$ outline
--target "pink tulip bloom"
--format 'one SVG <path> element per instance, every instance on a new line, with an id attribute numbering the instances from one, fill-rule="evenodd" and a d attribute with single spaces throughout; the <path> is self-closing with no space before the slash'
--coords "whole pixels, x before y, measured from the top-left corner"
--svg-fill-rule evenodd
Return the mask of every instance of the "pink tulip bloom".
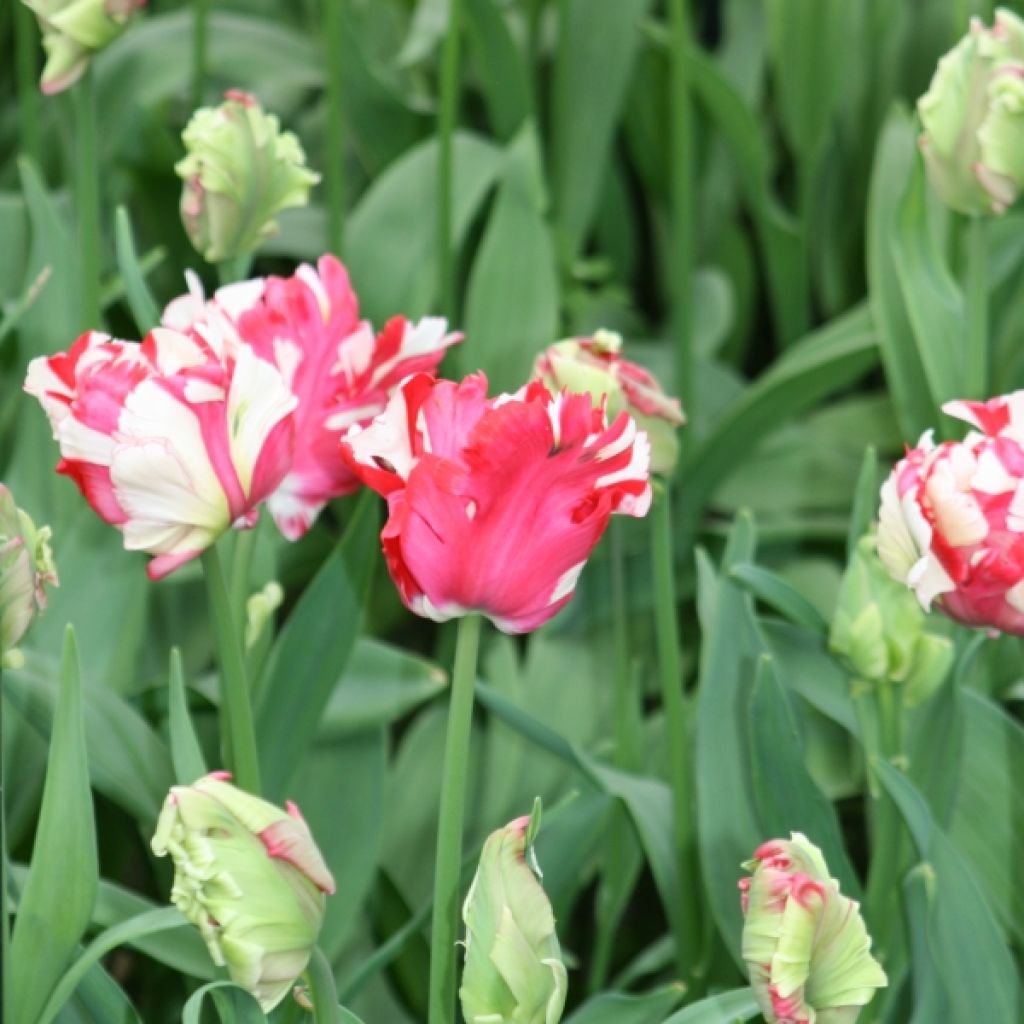
<path id="1" fill-rule="evenodd" d="M 419 373 L 402 383 L 385 410 L 368 427 L 352 426 L 341 447 L 345 458 L 362 481 L 388 499 L 389 517 L 380 537 L 389 570 L 405 604 L 417 614 L 441 621 L 473 611 L 482 612 L 506 633 L 532 631 L 556 614 L 570 598 L 584 564 L 615 512 L 642 517 L 650 505 L 649 441 L 625 412 L 607 426 L 603 406 L 594 407 L 588 394 L 550 394 L 539 380 L 515 394 L 488 398 L 484 374 L 471 375 L 458 384 Z"/>
<path id="2" fill-rule="evenodd" d="M 267 502 L 270 512 L 283 534 L 292 541 L 304 535 L 328 500 L 354 492 L 360 482 L 338 455 L 339 440 L 353 423 L 367 424 L 384 409 L 389 395 L 403 378 L 415 372 L 435 370 L 447 347 L 461 338 L 448 332 L 445 320 L 430 317 L 414 324 L 402 317 L 393 317 L 376 337 L 367 321 L 359 319 L 358 301 L 343 265 L 332 255 L 324 255 L 315 269 L 303 264 L 292 277 L 257 279 L 223 287 L 206 303 L 197 279 L 190 278 L 190 294 L 173 301 L 164 312 L 164 324 L 181 329 L 201 321 L 252 346 L 258 355 L 275 364 L 298 399 L 294 452 L 290 471 Z"/>
<path id="3" fill-rule="evenodd" d="M 926 610 L 935 601 L 946 614 L 961 622 L 1024 636 L 1024 390 L 985 402 L 955 401 L 944 406 L 944 411 L 975 426 L 963 441 L 934 444 L 930 432 L 899 462 L 882 488 L 878 552 L 892 576 L 912 588 Z"/>
<path id="4" fill-rule="evenodd" d="M 113 340 L 97 331 L 83 334 L 67 352 L 32 360 L 24 389 L 39 399 L 50 420 L 62 457 L 57 471 L 72 477 L 98 516 L 121 530 L 127 550 L 143 550 L 154 556 L 147 569 L 150 578 L 159 579 L 210 546 L 227 528 L 255 525 L 258 504 L 277 488 L 289 468 L 296 401 L 278 370 L 246 345 L 225 345 L 214 333 L 184 333 L 158 327 L 140 344 Z"/>

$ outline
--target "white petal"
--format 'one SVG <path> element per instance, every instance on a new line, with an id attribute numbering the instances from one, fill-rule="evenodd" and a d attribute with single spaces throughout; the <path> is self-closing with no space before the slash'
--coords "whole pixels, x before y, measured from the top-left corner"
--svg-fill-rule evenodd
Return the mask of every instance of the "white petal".
<path id="1" fill-rule="evenodd" d="M 378 459 L 386 460 L 394 469 L 401 479 L 407 480 L 416 462 L 409 435 L 407 406 L 404 392 L 400 387 L 389 400 L 386 409 L 367 426 L 353 425 L 346 434 L 344 439 L 351 449 L 356 461 L 369 467 L 378 467 Z"/>

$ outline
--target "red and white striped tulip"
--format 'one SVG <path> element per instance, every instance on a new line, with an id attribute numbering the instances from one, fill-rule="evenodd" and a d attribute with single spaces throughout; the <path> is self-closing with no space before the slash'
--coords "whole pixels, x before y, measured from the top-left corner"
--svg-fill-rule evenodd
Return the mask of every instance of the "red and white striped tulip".
<path id="1" fill-rule="evenodd" d="M 84 333 L 67 352 L 32 360 L 24 389 L 39 399 L 50 420 L 62 457 L 57 470 L 73 479 L 99 517 L 122 530 L 126 549 L 144 551 L 154 556 L 147 569 L 150 578 L 159 579 L 210 546 L 227 528 L 254 526 L 258 513 L 257 506 L 277 488 L 289 468 L 296 401 L 278 369 L 245 345 L 227 345 L 212 332 L 180 332 L 158 327 L 140 344 L 116 340 L 98 332 Z"/>
<path id="2" fill-rule="evenodd" d="M 321 257 L 317 269 L 304 264 L 289 278 L 271 277 L 242 282 L 219 289 L 210 301 L 205 301 L 197 278 L 190 276 L 190 293 L 173 301 L 164 312 L 163 323 L 182 330 L 205 321 L 212 328 L 252 346 L 258 355 L 276 365 L 297 399 L 294 452 L 289 472 L 267 502 L 271 514 L 286 538 L 296 540 L 309 529 L 327 500 L 355 492 L 360 482 L 338 454 L 339 441 L 352 424 L 368 424 L 386 405 L 388 397 L 401 380 L 414 372 L 435 370 L 447 347 L 460 339 L 460 335 L 448 333 L 445 319 L 427 318 L 416 323 L 394 316 L 376 336 L 368 322 L 359 318 L 358 301 L 344 266 L 332 255 Z"/>
<path id="3" fill-rule="evenodd" d="M 958 401 L 945 404 L 943 411 L 974 426 L 962 442 L 935 443 L 928 431 L 896 466 L 882 489 L 877 552 L 892 575 L 913 589 L 926 610 L 934 603 L 951 618 L 971 626 L 981 626 L 1024 636 L 1024 390 L 986 402 Z"/>
<path id="4" fill-rule="evenodd" d="M 589 394 L 552 394 L 537 380 L 515 394 L 487 398 L 487 378 L 480 372 L 456 384 L 419 373 L 405 381 L 370 427 L 353 426 L 341 447 L 347 461 L 366 484 L 388 499 L 389 517 L 381 535 L 388 568 L 405 604 L 415 613 L 440 621 L 478 610 L 509 634 L 532 631 L 556 614 L 570 599 L 581 571 L 614 513 L 643 517 L 650 505 L 649 441 L 625 412 L 608 425 L 601 405 L 595 407 Z"/>

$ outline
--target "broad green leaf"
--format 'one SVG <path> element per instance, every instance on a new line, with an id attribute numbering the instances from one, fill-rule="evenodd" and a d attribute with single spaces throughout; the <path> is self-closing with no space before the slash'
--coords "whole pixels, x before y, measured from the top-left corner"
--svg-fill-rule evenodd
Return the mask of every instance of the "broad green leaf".
<path id="1" fill-rule="evenodd" d="M 738 1021 L 749 1021 L 758 1014 L 758 1008 L 752 990 L 744 988 L 711 996 L 681 1010 L 665 1020 L 664 1024 L 734 1024 Z"/>
<path id="2" fill-rule="evenodd" d="M 867 265 L 869 305 L 877 333 L 882 363 L 904 439 L 912 443 L 934 422 L 935 408 L 930 396 L 925 371 L 909 318 L 897 270 L 897 242 L 898 214 L 916 156 L 916 134 L 912 120 L 905 110 L 897 107 L 890 113 L 878 142 L 869 191 L 867 228 Z"/>
<path id="3" fill-rule="evenodd" d="M 739 946 L 742 917 L 738 911 L 737 881 L 741 865 L 766 838 L 758 821 L 747 763 L 747 711 L 757 662 L 762 650 L 749 596 L 727 576 L 733 565 L 752 560 L 755 544 L 754 524 L 749 515 L 742 515 L 734 525 L 723 561 L 710 618 L 701 619 L 702 644 L 696 710 L 695 784 L 697 803 L 697 842 L 708 902 L 717 928 L 733 957 L 739 962 Z"/>
<path id="4" fill-rule="evenodd" d="M 108 929 L 96 937 L 66 971 L 50 997 L 39 1019 L 39 1024 L 50 1024 L 91 969 L 100 963 L 105 955 L 119 946 L 137 942 L 139 938 L 164 931 L 191 926 L 178 909 L 169 907 L 150 911 Z"/>
<path id="5" fill-rule="evenodd" d="M 793 623 L 815 632 L 827 633 L 828 624 L 817 609 L 797 589 L 777 575 L 757 565 L 742 563 L 730 569 L 730 577 L 740 583 L 755 597 L 771 607 Z"/>
<path id="6" fill-rule="evenodd" d="M 870 530 L 877 515 L 879 502 L 879 489 L 877 452 L 873 446 L 867 446 L 855 490 L 846 547 L 847 560 L 851 558 L 861 537 Z"/>
<path id="7" fill-rule="evenodd" d="M 209 997 L 222 1024 L 265 1024 L 266 1018 L 253 996 L 238 986 L 229 981 L 214 981 L 203 986 L 195 991 L 185 1004 L 182 1015 L 182 1024 L 201 1024 L 205 1000 Z"/>
<path id="8" fill-rule="evenodd" d="M 882 783 L 899 809 L 910 831 L 920 856 L 934 871 L 936 897 L 928 923 L 928 939 L 952 1009 L 951 1020 L 978 1020 L 1009 1021 L 1019 1019 L 1022 1006 L 1020 980 L 1013 958 L 972 868 L 934 821 L 924 799 L 909 780 L 890 764 L 878 759 L 873 765 Z"/>
<path id="9" fill-rule="evenodd" d="M 766 837 L 786 838 L 793 831 L 802 832 L 816 845 L 821 848 L 832 875 L 838 879 L 845 894 L 856 900 L 860 895 L 860 883 L 847 855 L 835 810 L 816 785 L 806 766 L 804 746 L 785 689 L 779 681 L 773 659 L 766 654 L 760 660 L 750 703 L 751 771 L 756 799 L 756 811 Z"/>
<path id="10" fill-rule="evenodd" d="M 134 707 L 113 691 L 99 684 L 85 686 L 81 695 L 82 711 L 91 780 L 96 789 L 144 823 L 154 824 L 173 778 L 169 753 L 161 739 Z M 49 736 L 55 706 L 59 705 L 63 684 L 64 663 L 58 673 L 55 665 L 41 656 L 31 655 L 22 669 L 5 673 L 6 694 L 41 736 Z"/>
<path id="11" fill-rule="evenodd" d="M 496 0 L 467 0 L 465 17 L 470 48 L 488 107 L 491 124 L 499 139 L 510 140 L 531 112 L 530 80 L 522 52 L 510 29 L 506 15 Z"/>
<path id="12" fill-rule="evenodd" d="M 69 628 L 65 639 L 60 676 L 60 692 L 55 707 L 45 785 L 28 877 L 17 906 L 9 955 L 9 991 L 4 992 L 5 1017 L 14 1022 L 35 1022 L 59 980 L 91 918 L 97 890 L 98 868 L 92 798 L 90 790 L 77 648 L 73 629 Z"/>
<path id="13" fill-rule="evenodd" d="M 642 995 L 630 995 L 619 993 L 603 993 L 588 1000 L 565 1020 L 565 1024 L 661 1024 L 667 1014 L 677 1006 L 683 997 L 683 987 L 677 983 L 653 992 Z"/>
<path id="14" fill-rule="evenodd" d="M 466 303 L 466 337 L 457 354 L 464 373 L 477 368 L 485 370 L 493 391 L 515 391 L 529 377 L 536 354 L 558 337 L 558 296 L 554 246 L 543 216 L 544 202 L 541 165 L 535 130 L 528 124 L 513 141 L 506 155 L 497 198 L 469 278 Z"/>
<path id="15" fill-rule="evenodd" d="M 400 312 L 413 318 L 435 312 L 432 307 L 438 296 L 438 272 L 434 258 L 436 249 L 437 142 L 434 138 L 410 149 L 373 182 L 352 213 L 346 227 L 346 256 L 364 314 L 379 323 Z M 501 169 L 501 151 L 491 143 L 467 133 L 458 133 L 453 141 L 453 243 L 459 245 Z"/>
<path id="16" fill-rule="evenodd" d="M 59 1024 L 92 1024 L 98 1020 L 107 1024 L 143 1024 L 142 1019 L 123 989 L 101 965 L 94 964 L 86 973 L 78 985 L 74 997 L 64 1007 L 56 1019 Z"/>
<path id="17" fill-rule="evenodd" d="M 559 5 L 560 15 L 554 73 L 554 104 L 551 138 L 554 205 L 559 234 L 559 250 L 566 264 L 571 264 L 583 248 L 599 199 L 619 115 L 624 102 L 639 43 L 639 22 L 650 6 L 650 0 L 567 0 Z"/>
<path id="18" fill-rule="evenodd" d="M 120 273 L 124 283 L 125 293 L 140 336 L 144 336 L 160 322 L 160 311 L 150 291 L 137 257 L 132 229 L 127 210 L 124 206 L 118 206 L 115 215 L 115 236 L 117 261 Z"/>
<path id="19" fill-rule="evenodd" d="M 339 542 L 305 591 L 278 636 L 257 693 L 255 726 L 265 789 L 269 799 L 281 800 L 316 732 L 318 722 L 334 688 L 342 676 L 358 634 L 371 573 L 378 555 L 376 496 L 367 490 L 358 502 Z"/>
<path id="20" fill-rule="evenodd" d="M 912 974 L 914 994 L 914 1014 L 909 1024 L 932 1024 L 935 1020 L 951 1020 L 951 1011 L 939 968 L 933 955 L 929 935 L 930 921 L 935 917 L 936 877 L 932 866 L 923 862 L 908 873 L 903 884 L 912 960 Z"/>
<path id="21" fill-rule="evenodd" d="M 173 648 L 170 657 L 168 692 L 168 727 L 170 742 L 170 751 L 177 783 L 181 785 L 190 785 L 208 772 L 203 754 L 194 730 L 189 711 L 180 650 Z"/>

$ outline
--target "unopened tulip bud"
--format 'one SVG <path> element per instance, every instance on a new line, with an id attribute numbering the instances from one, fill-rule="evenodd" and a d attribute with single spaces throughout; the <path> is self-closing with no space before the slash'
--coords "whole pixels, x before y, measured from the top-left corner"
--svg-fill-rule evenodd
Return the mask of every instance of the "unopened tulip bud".
<path id="1" fill-rule="evenodd" d="M 926 631 L 927 617 L 910 590 L 893 579 L 878 558 L 876 536 L 866 534 L 857 545 L 843 578 L 829 641 L 831 650 L 845 660 L 851 671 L 859 679 L 874 684 L 902 684 L 904 702 L 912 706 L 927 698 L 941 683 L 952 664 L 954 647 L 949 639 Z"/>
<path id="2" fill-rule="evenodd" d="M 539 819 L 539 804 L 532 817 L 523 817 L 492 833 L 483 846 L 479 867 L 464 904 L 463 915 L 466 926 L 466 954 L 460 996 L 463 1014 L 467 1024 L 559 1024 L 567 993 L 567 973 L 561 955 L 550 904 L 532 865 L 532 842 Z"/>
<path id="3" fill-rule="evenodd" d="M 538 356 L 533 372 L 554 395 L 563 390 L 575 393 L 589 393 L 596 401 L 605 397 L 609 422 L 622 411 L 628 412 L 647 435 L 651 444 L 651 471 L 664 476 L 672 472 L 678 455 L 677 428 L 686 422 L 679 400 L 666 395 L 655 377 L 643 367 L 621 356 L 622 337 L 614 332 L 600 329 L 593 337 L 568 339 L 553 344 Z"/>
<path id="4" fill-rule="evenodd" d="M 883 970 L 870 953 L 871 943 L 856 903 L 840 893 L 838 882 L 830 877 L 821 851 L 799 833 L 793 833 L 790 840 L 773 840 L 759 847 L 752 860 L 742 865 L 753 874 L 739 882 L 744 920 L 741 954 L 746 963 L 755 997 L 768 1024 L 854 1024 L 861 1010 L 873 997 L 876 989 L 889 984 Z"/>
<path id="5" fill-rule="evenodd" d="M 46 607 L 46 585 L 58 585 L 57 574 L 49 544 L 51 532 L 48 526 L 36 528 L 29 516 L 18 508 L 9 489 L 0 483 L 0 663 L 12 664 L 19 660 L 14 649 L 27 630 L 33 618 Z"/>
<path id="6" fill-rule="evenodd" d="M 184 227 L 195 248 L 210 262 L 218 262 L 252 252 L 278 229 L 275 218 L 282 209 L 306 205 L 310 188 L 319 181 L 319 176 L 305 167 L 305 154 L 295 134 L 281 131 L 277 117 L 265 113 L 253 95 L 231 89 L 219 107 L 198 109 L 181 135 L 188 154 L 174 166 L 184 183 L 180 207 Z"/>
<path id="7" fill-rule="evenodd" d="M 145 5 L 145 0 L 22 0 L 38 20 L 47 57 L 40 84 L 43 93 L 49 95 L 56 94 L 71 86 L 84 72 L 91 58 L 116 38 L 124 28 L 131 13 Z"/>
<path id="8" fill-rule="evenodd" d="M 1014 203 L 1024 183 L 1024 149 L 1019 142 L 1024 131 L 1024 21 L 1002 8 L 996 14 L 993 28 L 986 28 L 980 20 L 973 19 L 969 33 L 940 61 L 928 91 L 917 103 L 924 131 L 920 143 L 931 184 L 948 206 L 964 214 L 1001 213 Z"/>
<path id="9" fill-rule="evenodd" d="M 246 603 L 247 619 L 245 630 L 245 646 L 247 650 L 253 648 L 263 634 L 274 613 L 284 600 L 284 590 L 278 582 L 270 581 L 260 590 L 250 596 Z"/>
<path id="10" fill-rule="evenodd" d="M 217 966 L 226 966 L 232 981 L 252 993 L 266 1013 L 279 1003 L 306 968 L 323 922 L 326 894 L 334 892 L 334 881 L 298 809 L 289 802 L 286 812 L 231 785 L 227 772 L 209 774 L 190 786 L 173 786 L 164 804 L 151 845 L 156 856 L 171 855 L 176 870 L 170 899 L 199 930 Z"/>

